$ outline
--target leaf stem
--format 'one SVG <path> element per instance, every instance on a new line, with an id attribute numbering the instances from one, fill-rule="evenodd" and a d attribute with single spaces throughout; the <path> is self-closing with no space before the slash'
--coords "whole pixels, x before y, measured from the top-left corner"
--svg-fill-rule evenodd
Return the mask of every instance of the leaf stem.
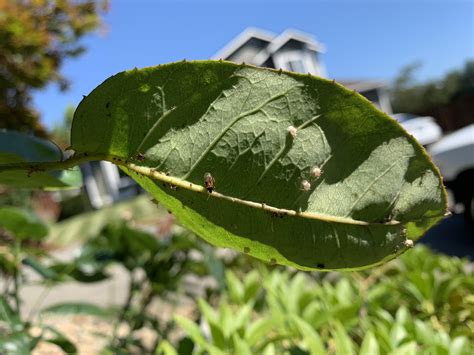
<path id="1" fill-rule="evenodd" d="M 19 170 L 23 170 L 28 172 L 28 174 L 40 171 L 46 171 L 63 170 L 68 169 L 85 162 L 99 160 L 109 160 L 110 156 L 104 155 L 91 155 L 87 153 L 82 153 L 80 154 L 76 154 L 70 158 L 60 161 L 34 162 L 18 162 L 14 163 L 0 164 L 0 172 L 6 171 Z"/>

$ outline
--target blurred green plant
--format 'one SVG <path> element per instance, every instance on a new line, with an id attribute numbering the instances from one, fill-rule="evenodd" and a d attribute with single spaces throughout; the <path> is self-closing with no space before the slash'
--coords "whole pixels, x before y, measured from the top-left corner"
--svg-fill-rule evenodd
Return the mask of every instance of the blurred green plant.
<path id="1" fill-rule="evenodd" d="M 114 264 L 123 266 L 128 274 L 129 283 L 125 303 L 117 309 L 113 310 L 114 322 L 112 334 L 102 334 L 110 340 L 103 353 L 126 354 L 133 352 L 148 353 L 160 342 L 168 338 L 169 333 L 173 328 L 173 323 L 164 321 L 149 311 L 153 301 L 169 299 L 171 304 L 177 303 L 177 293 L 183 295 L 182 282 L 185 275 L 194 274 L 198 276 L 213 275 L 217 280 L 223 276 L 223 266 L 211 253 L 212 249 L 195 242 L 195 236 L 177 226 L 171 235 L 160 239 L 140 229 L 132 227 L 125 222 L 107 224 L 98 235 L 85 242 L 80 253 L 73 261 L 66 263 L 56 263 L 49 266 L 47 270 L 53 274 L 36 269 L 42 275 L 47 278 L 56 275 L 68 275 L 80 282 L 94 282 L 103 280 L 108 277 L 107 269 Z M 85 314 L 111 317 L 111 310 L 105 309 L 86 303 L 58 304 L 45 309 L 42 313 Z M 144 329 L 152 330 L 155 338 L 151 347 L 143 342 L 138 333 Z"/>
<path id="2" fill-rule="evenodd" d="M 48 227 L 33 215 L 27 211 L 14 207 L 0 207 L 0 271 L 3 281 L 3 292 L 0 296 L 0 354 L 28 354 L 41 341 L 52 343 L 58 346 L 67 353 L 76 353 L 76 347 L 58 330 L 53 327 L 40 325 L 40 335 L 34 335 L 31 331 L 32 326 L 31 319 L 23 319 L 22 314 L 22 302 L 20 296 L 21 289 L 25 282 L 24 267 L 32 267 L 46 279 L 55 280 L 60 277 L 36 260 L 40 257 L 47 257 L 47 252 L 42 248 L 44 239 L 48 232 Z"/>
<path id="3" fill-rule="evenodd" d="M 432 254 L 426 247 L 418 246 L 412 252 L 371 272 L 312 274 L 278 268 L 272 271 L 260 268 L 240 277 L 233 271 L 226 271 L 226 290 L 215 303 L 202 299 L 198 301 L 199 315 L 196 322 L 181 316 L 174 317 L 184 334 L 174 349 L 170 343 L 165 343 L 157 348 L 157 354 L 192 353 L 226 354 L 230 353 L 247 354 L 371 354 L 472 354 L 474 342 L 474 280 L 472 267 L 465 260 Z M 183 344 L 188 344 L 188 352 L 183 352 Z"/>
<path id="4" fill-rule="evenodd" d="M 74 344 L 56 329 L 48 325 L 41 325 L 41 334 L 33 336 L 31 332 L 31 319 L 22 321 L 19 291 L 23 282 L 22 271 L 25 266 L 34 270 L 46 284 L 53 286 L 65 281 L 96 282 L 109 278 L 108 267 L 122 265 L 129 274 L 128 294 L 123 305 L 116 309 L 102 308 L 88 302 L 55 304 L 43 310 L 41 314 L 86 314 L 113 320 L 113 332 L 101 335 L 109 339 L 103 354 L 151 353 L 164 354 L 255 354 L 461 354 L 470 354 L 474 348 L 474 271 L 468 261 L 434 254 L 425 247 L 418 246 L 400 258 L 370 271 L 347 273 L 305 273 L 279 266 L 267 266 L 247 256 L 231 252 L 223 258 L 215 258 L 214 249 L 203 243 L 192 234 L 177 227 L 170 234 L 159 239 L 125 221 L 108 224 L 94 237 L 85 242 L 80 253 L 70 262 L 57 262 L 40 247 L 48 228 L 33 216 L 15 208 L 0 208 L 2 244 L 0 258 L 2 274 L 9 285 L 0 300 L 0 352 L 26 354 L 41 341 L 52 342 L 67 352 L 75 352 Z M 161 300 L 175 307 L 189 291 L 184 285 L 184 276 L 191 274 L 201 278 L 210 275 L 217 281 L 215 289 L 204 289 L 197 301 L 195 321 L 177 314 L 171 321 L 156 313 L 153 301 Z M 145 342 L 140 334 L 146 329 L 153 334 L 153 341 Z"/>
<path id="5" fill-rule="evenodd" d="M 43 341 L 55 344 L 67 353 L 76 353 L 75 345 L 56 329 L 42 323 L 42 316 L 37 320 L 31 319 L 34 312 L 30 312 L 28 319 L 22 319 L 20 292 L 23 285 L 29 281 L 24 274 L 24 268 L 29 268 L 40 277 L 40 282 L 51 288 L 69 280 L 84 283 L 98 282 L 109 278 L 108 268 L 113 264 L 122 266 L 127 270 L 129 282 L 126 302 L 117 309 L 103 308 L 88 302 L 55 304 L 41 311 L 40 316 L 51 314 L 85 314 L 114 320 L 113 333 L 103 335 L 110 338 L 104 353 L 124 354 L 136 351 L 151 352 L 136 334 L 145 328 L 153 331 L 155 339 L 150 349 L 155 349 L 158 343 L 167 338 L 169 331 L 173 329 L 173 322 L 165 322 L 149 312 L 149 307 L 157 298 L 164 299 L 171 296 L 172 303 L 176 303 L 176 293 L 185 294 L 181 288 L 183 275 L 194 274 L 200 277 L 211 274 L 222 286 L 224 277 L 222 263 L 213 256 L 213 249 L 201 243 L 196 243 L 196 236 L 176 226 L 170 236 L 160 239 L 124 221 L 108 224 L 96 235 L 84 243 L 78 256 L 67 262 L 57 260 L 45 250 L 44 240 L 48 233 L 48 227 L 33 215 L 23 210 L 13 207 L 0 207 L 0 270 L 3 278 L 4 292 L 0 299 L 0 353 L 27 354 Z M 41 335 L 33 335 L 31 331 L 32 324 L 38 325 L 41 330 Z M 125 332 L 118 332 L 122 328 L 126 328 Z M 42 300 L 38 299 L 37 305 L 41 304 Z"/>

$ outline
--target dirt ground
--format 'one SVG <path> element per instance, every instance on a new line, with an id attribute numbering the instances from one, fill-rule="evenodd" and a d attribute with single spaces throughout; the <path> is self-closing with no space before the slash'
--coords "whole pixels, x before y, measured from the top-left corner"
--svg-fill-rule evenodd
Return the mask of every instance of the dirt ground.
<path id="1" fill-rule="evenodd" d="M 110 339 L 113 332 L 114 323 L 113 319 L 104 319 L 87 315 L 49 315 L 42 318 L 43 325 L 51 325 L 59 330 L 71 341 L 75 344 L 79 355 L 87 355 L 100 354 L 100 352 Z M 158 301 L 153 303 L 150 308 L 149 312 L 159 316 L 160 321 L 168 321 L 172 319 L 175 314 L 191 317 L 195 309 L 195 304 L 191 299 L 181 299 L 177 308 L 167 303 Z M 65 353 L 60 348 L 53 344 L 42 342 L 35 349 L 32 354 L 35 355 L 61 355 Z M 155 340 L 155 334 L 152 330 L 144 329 L 137 333 L 145 346 L 151 346 Z M 118 330 L 118 334 L 126 334 L 127 330 L 125 324 Z"/>

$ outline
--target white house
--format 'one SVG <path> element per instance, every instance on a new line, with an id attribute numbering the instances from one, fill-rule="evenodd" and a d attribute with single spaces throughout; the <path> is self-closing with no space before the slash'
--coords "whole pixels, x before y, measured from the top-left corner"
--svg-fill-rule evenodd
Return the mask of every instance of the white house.
<path id="1" fill-rule="evenodd" d="M 211 58 L 216 59 L 222 59 L 240 63 L 244 62 L 253 65 L 304 73 L 310 73 L 317 76 L 328 77 L 325 68 L 321 60 L 321 56 L 325 51 L 325 46 L 319 42 L 311 35 L 295 30 L 289 29 L 278 35 L 256 28 L 248 28 L 232 40 Z M 392 113 L 389 97 L 383 81 L 365 80 L 336 80 L 340 83 L 350 89 L 356 90 L 388 114 Z"/>

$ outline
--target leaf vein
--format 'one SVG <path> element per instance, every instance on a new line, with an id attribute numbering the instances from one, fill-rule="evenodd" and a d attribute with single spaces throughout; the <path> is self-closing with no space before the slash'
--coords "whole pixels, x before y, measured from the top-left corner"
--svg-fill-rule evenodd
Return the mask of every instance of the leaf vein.
<path id="1" fill-rule="evenodd" d="M 258 112 L 266 105 L 271 102 L 287 95 L 289 91 L 293 89 L 298 86 L 294 86 L 283 92 L 272 96 L 254 109 L 244 112 L 238 115 L 229 122 L 224 128 L 213 140 L 203 152 L 191 167 L 189 171 L 181 178 L 187 179 L 195 169 L 207 155 L 216 145 L 233 125 L 237 123 L 241 119 L 245 117 L 249 116 Z"/>

